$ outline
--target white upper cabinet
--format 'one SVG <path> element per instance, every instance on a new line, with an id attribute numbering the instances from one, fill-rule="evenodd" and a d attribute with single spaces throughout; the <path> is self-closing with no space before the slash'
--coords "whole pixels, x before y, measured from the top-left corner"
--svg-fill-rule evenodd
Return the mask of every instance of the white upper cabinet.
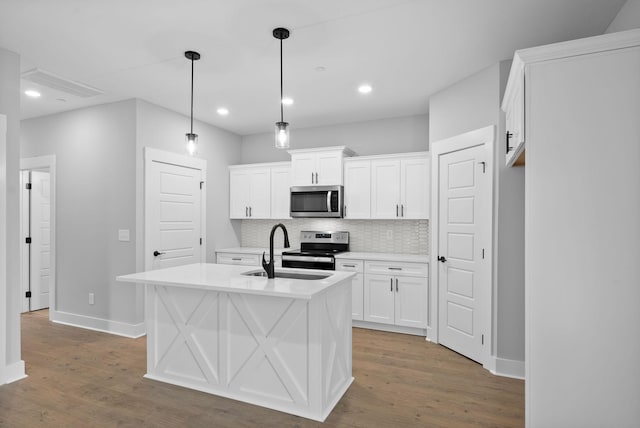
<path id="1" fill-rule="evenodd" d="M 505 113 L 505 135 L 500 138 L 505 138 L 505 143 L 506 147 L 505 152 L 507 166 L 524 165 L 525 133 L 525 73 L 523 63 L 516 57 L 512 64 L 512 70 L 510 74 L 502 104 L 502 109 Z"/>
<path id="2" fill-rule="evenodd" d="M 371 160 L 360 160 L 354 158 L 344 160 L 344 218 L 355 219 L 367 219 L 371 217 Z"/>
<path id="3" fill-rule="evenodd" d="M 271 195 L 270 180 L 270 169 L 266 167 L 230 167 L 230 218 L 249 218 L 262 219 L 270 217 L 270 199 Z"/>
<path id="4" fill-rule="evenodd" d="M 229 166 L 230 176 L 230 219 L 267 219 L 272 218 L 276 219 L 289 218 L 290 163 L 286 162 L 278 163 Z"/>
<path id="5" fill-rule="evenodd" d="M 429 219 L 430 183 L 430 158 L 425 152 L 416 155 L 398 156 L 391 158 L 379 158 L 371 160 L 371 218 L 380 219 Z"/>
<path id="6" fill-rule="evenodd" d="M 331 147 L 310 149 L 292 150 L 288 152 L 291 154 L 292 176 L 292 186 L 316 185 L 343 185 L 343 157 L 350 156 L 354 153 L 342 145 L 337 147 Z"/>
<path id="7" fill-rule="evenodd" d="M 285 219 L 290 217 L 290 201 L 291 169 L 290 165 L 275 167 L 271 167 L 271 218 L 276 219 Z"/>

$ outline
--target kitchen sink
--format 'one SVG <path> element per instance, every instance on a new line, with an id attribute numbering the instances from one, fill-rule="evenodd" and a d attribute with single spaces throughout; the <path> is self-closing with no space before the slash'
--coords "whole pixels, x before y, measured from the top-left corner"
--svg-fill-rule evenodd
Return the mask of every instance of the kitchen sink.
<path id="1" fill-rule="evenodd" d="M 332 274 L 305 273 L 295 272 L 275 271 L 275 277 L 278 278 L 301 279 L 302 280 L 318 280 L 328 278 Z M 248 276 L 267 277 L 266 271 L 262 270 L 255 270 L 251 271 L 242 273 L 242 275 Z"/>

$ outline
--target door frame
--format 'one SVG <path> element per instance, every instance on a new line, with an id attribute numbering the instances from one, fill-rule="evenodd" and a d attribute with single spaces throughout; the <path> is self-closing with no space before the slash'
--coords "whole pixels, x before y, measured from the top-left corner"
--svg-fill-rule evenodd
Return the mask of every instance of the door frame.
<path id="1" fill-rule="evenodd" d="M 49 292 L 49 319 L 52 320 L 56 311 L 56 287 L 57 283 L 56 264 L 56 168 L 56 155 L 46 155 L 37 157 L 23 158 L 20 159 L 20 172 L 27 170 L 47 170 L 50 175 L 50 219 L 51 229 L 50 236 L 51 258 L 51 282 Z M 23 253 L 21 249 L 21 275 L 20 277 L 21 299 L 24 291 L 24 279 L 22 275 Z M 21 213 L 20 226 L 22 232 L 22 205 L 20 208 Z"/>
<path id="2" fill-rule="evenodd" d="M 440 170 L 440 156 L 470 148 L 484 145 L 486 152 L 486 165 L 487 171 L 491 178 L 491 184 L 488 188 L 485 196 L 489 199 L 487 205 L 489 222 L 487 236 L 490 241 L 487 245 L 488 250 L 485 254 L 485 259 L 489 267 L 486 271 L 485 283 L 489 286 L 482 288 L 481 307 L 480 306 L 482 324 L 481 329 L 484 333 L 484 346 L 482 352 L 482 362 L 484 368 L 491 369 L 491 357 L 493 345 L 493 327 L 492 323 L 493 313 L 493 254 L 494 250 L 493 233 L 493 198 L 495 182 L 494 171 L 494 150 L 496 135 L 496 127 L 492 125 L 435 142 L 431 143 L 432 175 L 432 189 L 430 246 L 431 250 L 430 261 L 431 268 L 429 294 L 429 311 L 427 333 L 427 340 L 438 343 L 439 321 L 439 262 L 437 258 L 439 252 Z"/>
<path id="3" fill-rule="evenodd" d="M 200 219 L 201 235 L 204 241 L 200 247 L 202 263 L 206 260 L 206 187 L 207 165 L 206 159 L 192 157 L 148 147 L 144 147 L 144 236 L 143 240 L 144 262 L 144 270 L 151 270 L 153 259 L 151 255 L 151 247 L 148 241 L 150 234 L 151 223 L 149 217 L 150 196 L 148 191 L 147 184 L 150 180 L 151 162 L 159 162 L 199 170 L 202 172 L 203 180 L 203 184 L 201 188 L 201 215 Z"/>

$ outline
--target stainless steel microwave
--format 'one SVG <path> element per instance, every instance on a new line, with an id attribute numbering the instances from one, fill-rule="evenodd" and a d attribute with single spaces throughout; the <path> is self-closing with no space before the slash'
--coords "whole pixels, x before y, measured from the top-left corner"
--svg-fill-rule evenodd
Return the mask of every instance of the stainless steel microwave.
<path id="1" fill-rule="evenodd" d="M 294 186 L 290 188 L 290 217 L 305 217 L 309 218 L 318 217 L 324 217 L 341 218 L 343 215 L 343 186 L 339 185 L 333 185 L 329 186 Z"/>

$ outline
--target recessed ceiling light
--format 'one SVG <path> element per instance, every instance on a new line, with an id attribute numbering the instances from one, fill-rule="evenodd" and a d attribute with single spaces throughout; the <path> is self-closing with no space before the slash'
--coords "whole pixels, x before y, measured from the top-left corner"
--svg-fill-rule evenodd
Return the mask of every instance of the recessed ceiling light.
<path id="1" fill-rule="evenodd" d="M 218 108 L 217 111 L 218 114 L 223 116 L 228 115 L 229 111 L 227 108 L 221 107 L 222 108 Z"/>
<path id="2" fill-rule="evenodd" d="M 293 100 L 292 98 L 286 97 L 282 99 L 282 104 L 285 105 L 292 105 L 294 101 Z"/>
<path id="3" fill-rule="evenodd" d="M 28 96 L 32 98 L 39 98 L 41 95 L 41 93 L 37 91 L 33 90 L 27 90 L 23 93 Z"/>
<path id="4" fill-rule="evenodd" d="M 365 84 L 358 86 L 358 91 L 361 93 L 366 94 L 371 92 L 372 90 L 372 89 L 371 85 Z"/>
<path id="5" fill-rule="evenodd" d="M 326 67 L 322 66 L 317 66 L 316 68 L 315 66 L 315 71 L 318 72 L 322 72 L 326 71 Z"/>

